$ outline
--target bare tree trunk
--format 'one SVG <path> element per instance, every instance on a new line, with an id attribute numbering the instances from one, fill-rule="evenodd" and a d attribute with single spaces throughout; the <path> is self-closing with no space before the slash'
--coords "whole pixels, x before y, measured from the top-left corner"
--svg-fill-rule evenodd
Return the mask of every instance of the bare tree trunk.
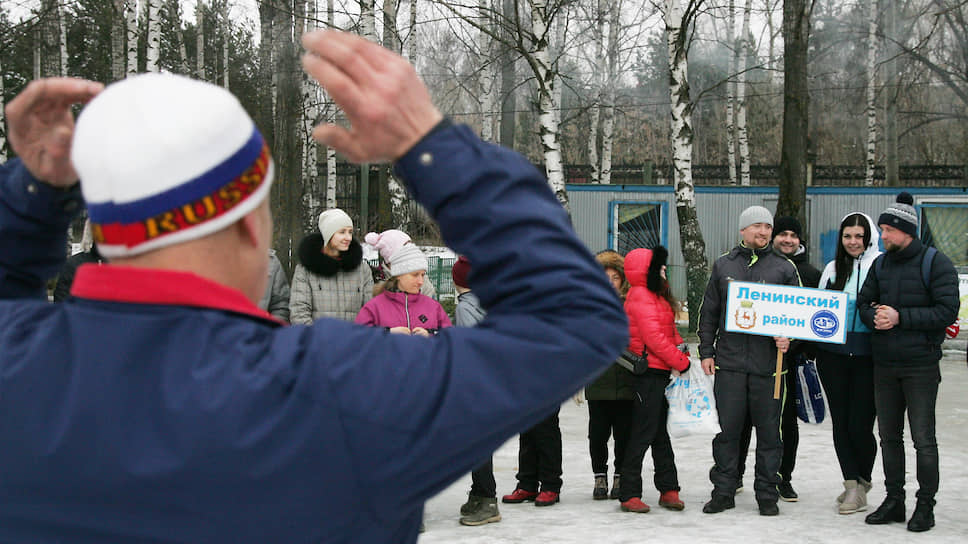
<path id="1" fill-rule="evenodd" d="M 330 147 L 326 147 L 327 169 L 326 208 L 335 208 L 337 205 L 336 195 L 337 187 L 337 171 L 336 150 Z M 328 28 L 335 28 L 334 19 L 335 13 L 334 0 L 327 0 L 327 22 Z M 336 119 L 336 110 L 334 105 L 327 97 L 326 109 L 327 107 L 327 123 L 335 123 Z M 411 40 L 415 40 L 415 35 L 411 33 Z M 410 58 L 412 63 L 416 59 Z M 415 4 L 416 0 L 411 0 Z"/>
<path id="2" fill-rule="evenodd" d="M 59 54 L 60 66 L 59 75 L 65 78 L 68 74 L 68 61 L 67 38 L 67 29 L 65 23 L 65 7 L 59 4 L 57 8 L 57 16 L 59 41 Z"/>
<path id="3" fill-rule="evenodd" d="M 111 38 L 112 80 L 116 81 L 124 78 L 126 71 L 126 42 L 125 11 L 125 0 L 112 0 Z"/>
<path id="4" fill-rule="evenodd" d="M 379 35 L 378 37 L 375 24 L 375 0 L 359 0 L 361 15 L 361 31 L 363 36 L 372 41 L 380 43 Z"/>
<path id="5" fill-rule="evenodd" d="M 319 113 L 320 90 L 315 80 L 302 71 L 302 91 L 304 104 L 302 140 L 303 144 L 303 206 L 306 211 L 306 223 L 303 228 L 308 233 L 314 230 L 316 223 L 316 219 L 321 211 L 322 202 L 319 196 L 318 157 L 318 147 L 311 134 L 314 127 L 314 123 Z M 317 28 L 317 0 L 306 0 L 304 32 L 311 32 Z"/>
<path id="6" fill-rule="evenodd" d="M 417 0 L 409 0 L 409 20 L 408 27 L 409 29 L 407 45 L 408 52 L 407 57 L 410 62 L 416 67 L 417 49 L 416 31 L 417 19 Z"/>
<path id="7" fill-rule="evenodd" d="M 768 47 L 767 72 L 767 84 L 772 83 L 774 71 L 776 70 L 776 64 L 775 43 L 777 34 L 773 19 L 773 14 L 777 4 L 781 0 L 764 0 L 765 4 L 765 17 L 767 22 L 768 34 Z"/>
<path id="8" fill-rule="evenodd" d="M 594 67 L 593 82 L 593 102 L 589 109 L 588 159 L 591 169 L 590 175 L 592 183 L 596 184 L 601 182 L 599 158 L 599 128 L 604 90 L 604 86 L 608 84 L 605 73 L 605 27 L 606 13 L 602 3 L 612 0 L 597 0 L 595 8 L 595 23 L 593 27 L 593 40 L 594 53 L 592 61 Z"/>
<path id="9" fill-rule="evenodd" d="M 383 44 L 387 49 L 402 54 L 402 42 L 397 25 L 397 18 L 399 6 L 399 0 L 383 0 Z"/>
<path id="10" fill-rule="evenodd" d="M 391 221 L 395 227 L 405 230 L 409 225 L 410 219 L 408 211 L 411 207 L 407 204 L 409 199 L 403 184 L 396 179 L 388 165 L 383 165 L 381 169 L 381 178 L 385 176 L 388 195 L 391 208 Z M 397 18 L 398 0 L 383 0 L 383 46 L 395 52 L 400 52 L 401 48 L 397 27 Z"/>
<path id="11" fill-rule="evenodd" d="M 616 87 L 619 84 L 617 70 L 619 50 L 619 41 L 621 0 L 611 0 L 609 7 L 609 26 L 607 46 L 607 81 L 604 89 L 602 111 L 603 116 L 602 125 L 601 184 L 611 184 L 612 160 L 612 154 L 614 138 Z"/>
<path id="12" fill-rule="evenodd" d="M 739 45 L 743 60 L 737 80 L 737 91 L 736 95 L 737 105 L 737 137 L 739 145 L 740 173 L 740 185 L 745 186 L 751 185 L 750 170 L 750 156 L 747 127 L 747 112 L 746 95 L 747 75 L 749 68 L 749 59 L 752 55 L 752 45 L 750 31 L 751 5 L 753 0 L 746 0 L 744 10 L 742 29 L 742 37 Z"/>
<path id="13" fill-rule="evenodd" d="M 727 7 L 727 41 L 732 52 L 729 63 L 728 74 L 729 80 L 726 85 L 726 105 L 725 120 L 728 172 L 728 178 L 731 185 L 737 185 L 737 176 L 735 146 L 736 127 L 734 123 L 734 105 L 736 100 L 734 89 L 737 85 L 734 79 L 738 70 L 740 51 L 739 44 L 740 40 L 735 34 L 735 9 L 734 0 L 729 0 Z"/>
<path id="14" fill-rule="evenodd" d="M 196 67 L 197 77 L 204 81 L 206 78 L 205 59 L 204 50 L 205 52 L 204 41 L 204 5 L 202 1 L 198 0 L 196 3 L 195 15 L 196 13 Z M 260 36 L 264 39 L 268 36 L 264 33 Z"/>
<path id="15" fill-rule="evenodd" d="M 868 133 L 866 153 L 865 185 L 870 186 L 874 185 L 874 178 L 876 143 L 877 134 L 876 127 L 876 93 L 877 27 L 878 0 L 869 0 L 868 23 L 868 50 L 866 67 L 867 71 L 867 100 L 866 109 L 868 125 Z"/>
<path id="16" fill-rule="evenodd" d="M 515 144 L 516 112 L 516 96 L 515 91 L 517 84 L 515 65 L 516 55 L 512 48 L 507 43 L 513 43 L 515 37 L 507 24 L 503 25 L 506 42 L 500 45 L 502 53 L 500 57 L 501 69 L 501 93 L 502 101 L 500 125 L 500 144 L 506 147 L 513 148 Z M 503 18 L 508 21 L 515 21 L 517 12 L 517 0 L 494 0 L 502 2 L 502 10 Z"/>
<path id="17" fill-rule="evenodd" d="M 38 25 L 33 29 L 34 41 L 32 65 L 33 79 L 42 79 L 41 59 L 42 57 L 41 51 L 42 47 L 42 35 L 40 26 Z"/>
<path id="18" fill-rule="evenodd" d="M 7 159 L 6 148 L 6 128 L 4 91 L 3 64 L 4 57 L 0 56 L 0 163 L 4 163 Z"/>
<path id="19" fill-rule="evenodd" d="M 496 114 L 495 110 L 497 101 L 496 84 L 497 75 L 493 41 L 487 32 L 481 29 L 478 33 L 478 49 L 481 57 L 485 62 L 479 73 L 481 138 L 486 141 L 494 141 L 494 125 Z M 491 21 L 491 6 L 488 0 L 479 0 L 478 9 L 482 25 L 493 30 L 494 26 Z M 414 37 L 413 30 L 411 30 L 411 42 Z"/>
<path id="20" fill-rule="evenodd" d="M 665 21 L 668 45 L 674 178 L 677 217 L 680 231 L 681 250 L 685 260 L 688 285 L 687 301 L 689 314 L 689 327 L 693 332 L 697 327 L 701 302 L 707 279 L 707 265 L 705 257 L 705 244 L 698 220 L 695 203 L 695 193 L 691 169 L 691 158 L 694 135 L 691 118 L 694 105 L 691 101 L 688 79 L 688 49 L 687 34 L 702 0 L 689 0 L 684 9 L 679 0 L 665 0 Z"/>
<path id="21" fill-rule="evenodd" d="M 159 7 L 159 0 L 147 0 L 146 4 L 147 32 L 146 63 L 146 72 L 159 72 L 158 66 L 160 49 L 160 30 Z"/>
<path id="22" fill-rule="evenodd" d="M 779 196 L 776 213 L 797 218 L 806 231 L 808 223 L 805 216 L 808 133 L 809 94 L 807 75 L 807 53 L 813 0 L 784 0 L 783 34 L 784 42 L 784 102 L 783 131 L 781 151 Z M 808 233 L 804 232 L 802 238 L 809 239 Z"/>
<path id="23" fill-rule="evenodd" d="M 559 128 L 555 118 L 554 85 L 556 74 L 550 58 L 548 34 L 548 27 L 552 13 L 546 0 L 532 0 L 532 29 L 535 40 L 533 51 L 533 69 L 537 77 L 538 97 L 539 134 L 545 162 L 546 176 L 551 187 L 562 206 L 570 213 L 567 191 L 565 185 L 559 138 Z"/>
<path id="24" fill-rule="evenodd" d="M 886 63 L 885 94 L 886 105 L 885 110 L 885 155 L 886 163 L 885 174 L 887 186 L 899 186 L 899 159 L 898 155 L 899 141 L 897 122 L 899 83 L 897 74 L 899 49 L 894 43 L 901 41 L 901 37 L 897 35 L 897 7 L 896 2 L 890 1 L 885 4 L 885 28 L 886 44 L 890 45 L 885 52 L 888 59 Z"/>
<path id="25" fill-rule="evenodd" d="M 137 0 L 127 0 L 126 5 L 126 26 L 127 48 L 127 74 L 131 75 L 138 72 L 138 34 L 137 11 Z"/>
<path id="26" fill-rule="evenodd" d="M 40 72 L 42 77 L 55 77 L 61 75 L 60 42 L 59 6 L 56 0 L 43 0 L 41 6 L 41 19 L 38 25 L 40 41 Z"/>
<path id="27" fill-rule="evenodd" d="M 231 34 L 231 22 L 229 19 L 229 6 L 227 2 L 223 5 L 221 27 L 222 40 L 223 74 L 223 87 L 228 90 L 230 86 L 229 50 Z"/>

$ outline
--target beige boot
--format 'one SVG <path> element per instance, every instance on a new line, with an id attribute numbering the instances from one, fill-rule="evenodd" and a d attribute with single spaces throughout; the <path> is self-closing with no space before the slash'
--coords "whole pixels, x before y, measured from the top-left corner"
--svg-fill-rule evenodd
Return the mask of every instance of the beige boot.
<path id="1" fill-rule="evenodd" d="M 859 511 L 866 510 L 866 491 L 862 498 L 858 492 L 859 487 L 856 480 L 844 480 L 845 493 L 843 501 L 839 507 L 839 514 L 851 514 Z"/>
<path id="2" fill-rule="evenodd" d="M 862 490 L 866 498 L 866 493 L 870 491 L 872 487 L 872 483 L 858 477 L 857 481 L 859 492 Z M 847 492 L 845 489 L 836 499 L 838 504 L 843 503 Z"/>

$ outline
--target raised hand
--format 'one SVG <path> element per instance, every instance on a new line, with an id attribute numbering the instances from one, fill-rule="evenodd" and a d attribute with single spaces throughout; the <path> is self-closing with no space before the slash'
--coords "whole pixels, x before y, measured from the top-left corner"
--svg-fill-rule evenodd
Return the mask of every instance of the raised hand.
<path id="1" fill-rule="evenodd" d="M 29 172 L 37 179 L 56 187 L 67 187 L 77 182 L 78 177 L 70 160 L 70 150 L 74 127 L 74 119 L 70 108 L 74 104 L 87 102 L 103 89 L 102 84 L 86 80 L 73 78 L 47 78 L 33 81 L 7 105 L 5 110 L 9 125 L 10 144 Z"/>
<path id="2" fill-rule="evenodd" d="M 408 151 L 443 118 L 432 102 L 428 90 L 408 61 L 386 49 L 361 37 L 342 32 L 326 30 L 306 33 L 301 40 L 307 52 L 302 59 L 304 69 L 322 85 L 333 99 L 344 111 L 350 123 L 350 128 L 327 124 L 318 126 L 313 130 L 313 137 L 322 143 L 335 149 L 354 162 L 383 162 L 396 160 Z"/>

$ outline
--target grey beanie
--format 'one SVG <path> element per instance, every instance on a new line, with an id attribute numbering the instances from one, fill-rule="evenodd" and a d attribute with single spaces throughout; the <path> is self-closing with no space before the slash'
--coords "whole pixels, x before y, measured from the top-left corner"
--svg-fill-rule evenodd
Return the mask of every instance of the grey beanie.
<path id="1" fill-rule="evenodd" d="M 390 274 L 395 277 L 412 272 L 428 269 L 428 262 L 420 248 L 412 244 L 406 244 L 395 251 L 390 257 L 388 262 L 390 270 Z"/>
<path id="2" fill-rule="evenodd" d="M 896 202 L 890 205 L 878 218 L 878 225 L 888 225 L 898 229 L 908 234 L 913 237 L 917 237 L 918 220 L 917 213 L 913 205 L 914 201 L 912 195 L 906 192 L 902 192 L 896 197 Z"/>
<path id="3" fill-rule="evenodd" d="M 749 207 L 742 212 L 739 218 L 739 230 L 742 230 L 755 223 L 765 223 L 772 226 L 774 221 L 772 213 L 764 207 L 755 205 Z"/>

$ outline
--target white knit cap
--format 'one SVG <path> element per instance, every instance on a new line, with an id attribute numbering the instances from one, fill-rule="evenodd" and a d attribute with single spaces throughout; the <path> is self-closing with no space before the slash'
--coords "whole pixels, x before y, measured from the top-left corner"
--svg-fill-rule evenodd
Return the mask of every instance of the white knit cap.
<path id="1" fill-rule="evenodd" d="M 428 270 L 428 262 L 422 251 L 416 246 L 412 244 L 406 244 L 397 249 L 391 256 L 388 262 L 390 270 L 390 274 L 394 277 L 421 270 Z"/>
<path id="2" fill-rule="evenodd" d="M 328 244 L 333 235 L 339 230 L 345 227 L 353 227 L 352 219 L 343 210 L 336 208 L 323 211 L 320 215 L 318 221 L 319 230 L 322 236 L 324 245 Z"/>
<path id="3" fill-rule="evenodd" d="M 176 75 L 151 73 L 130 77 L 110 85 L 85 107 L 77 121 L 70 157 L 79 175 L 99 252 L 107 258 L 130 256 L 199 238 L 226 228 L 257 207 L 268 195 L 275 169 L 261 134 L 236 98 L 222 87 Z"/>
<path id="4" fill-rule="evenodd" d="M 755 205 L 747 208 L 742 212 L 739 218 L 739 230 L 742 230 L 755 223 L 765 223 L 772 226 L 774 222 L 772 213 L 764 207 Z"/>

